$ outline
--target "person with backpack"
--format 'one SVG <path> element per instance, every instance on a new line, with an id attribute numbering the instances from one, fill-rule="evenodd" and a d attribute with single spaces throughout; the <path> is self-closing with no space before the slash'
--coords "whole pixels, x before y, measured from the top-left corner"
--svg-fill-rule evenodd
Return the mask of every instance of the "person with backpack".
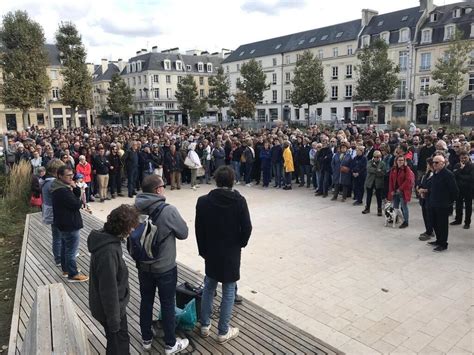
<path id="1" fill-rule="evenodd" d="M 139 214 L 135 207 L 124 204 L 111 211 L 102 229 L 92 231 L 87 239 L 88 249 L 91 254 L 90 269 L 89 304 L 92 316 L 99 321 L 104 328 L 107 342 L 106 347 L 106 354 L 115 355 L 128 355 L 130 351 L 130 337 L 128 333 L 127 314 L 126 310 L 130 295 L 128 276 L 128 269 L 123 257 L 121 243 L 138 224 Z"/>
<path id="2" fill-rule="evenodd" d="M 142 192 L 137 195 L 135 201 L 135 206 L 141 213 L 148 215 L 151 223 L 150 227 L 156 228 L 152 236 L 144 236 L 145 238 L 152 237 L 153 250 L 144 250 L 135 232 L 128 238 L 129 250 L 137 265 L 139 279 L 141 300 L 140 307 L 140 325 L 144 350 L 151 350 L 154 332 L 152 326 L 152 317 L 156 288 L 158 288 L 164 334 L 165 350 L 166 355 L 177 353 L 185 349 L 190 344 L 187 339 L 177 338 L 175 334 L 175 299 L 177 280 L 176 247 L 176 239 L 183 240 L 188 237 L 188 228 L 186 223 L 174 206 L 167 204 L 164 194 L 165 184 L 160 176 L 154 174 L 144 177 L 142 184 Z M 139 225 L 136 230 L 141 230 Z"/>

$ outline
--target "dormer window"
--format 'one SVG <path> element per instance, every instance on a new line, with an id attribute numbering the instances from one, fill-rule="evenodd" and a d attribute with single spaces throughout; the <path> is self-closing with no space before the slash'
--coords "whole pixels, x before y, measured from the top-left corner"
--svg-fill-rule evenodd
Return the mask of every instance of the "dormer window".
<path id="1" fill-rule="evenodd" d="M 299 40 L 298 45 L 302 45 L 304 43 L 304 39 L 300 40 L 300 42 Z"/>
<path id="2" fill-rule="evenodd" d="M 336 38 L 340 38 L 343 34 L 343 32 L 339 32 L 336 34 Z"/>
<path id="3" fill-rule="evenodd" d="M 141 71 L 142 69 L 142 63 L 143 62 L 139 61 L 137 63 L 137 71 Z"/>
<path id="4" fill-rule="evenodd" d="M 213 69 L 212 67 L 212 63 L 207 63 L 207 71 L 208 73 L 212 73 Z"/>
<path id="5" fill-rule="evenodd" d="M 386 31 L 381 33 L 380 34 L 380 39 L 386 43 L 389 44 L 390 34 L 390 32 Z"/>
<path id="6" fill-rule="evenodd" d="M 171 70 L 171 61 L 169 59 L 165 59 L 167 60 L 164 60 L 164 69 L 167 70 Z"/>
<path id="7" fill-rule="evenodd" d="M 175 64 L 176 66 L 176 70 L 178 71 L 182 71 L 183 69 L 183 65 L 182 61 L 178 60 L 177 60 Z"/>
<path id="8" fill-rule="evenodd" d="M 192 72 L 192 66 L 190 65 L 186 65 L 186 71 L 190 72 L 191 70 Z"/>
<path id="9" fill-rule="evenodd" d="M 131 71 L 131 64 L 127 64 L 127 73 L 130 73 Z"/>
<path id="10" fill-rule="evenodd" d="M 277 44 L 275 48 L 275 49 L 279 49 L 281 46 L 281 44 Z"/>
<path id="11" fill-rule="evenodd" d="M 444 31 L 444 41 L 452 39 L 455 33 L 455 25 L 446 25 Z"/>
<path id="12" fill-rule="evenodd" d="M 384 23 L 384 21 L 382 20 L 378 22 L 378 25 L 379 27 L 383 25 Z"/>
<path id="13" fill-rule="evenodd" d="M 362 35 L 361 43 L 363 48 L 366 47 L 368 47 L 370 44 L 370 36 L 368 35 L 364 35 L 363 37 Z"/>
<path id="14" fill-rule="evenodd" d="M 250 54 L 253 54 L 255 51 L 255 49 L 252 49 L 250 52 Z"/>
<path id="15" fill-rule="evenodd" d="M 432 39 L 432 29 L 424 29 L 423 31 L 422 29 L 421 42 L 422 43 L 431 43 Z"/>
<path id="16" fill-rule="evenodd" d="M 323 41 L 327 39 L 328 37 L 328 35 L 324 35 L 321 37 L 321 41 Z"/>
<path id="17" fill-rule="evenodd" d="M 243 52 L 240 52 L 239 56 L 243 56 L 245 52 L 246 51 L 241 51 Z"/>
<path id="18" fill-rule="evenodd" d="M 136 62 L 132 62 L 132 72 L 136 72 Z"/>
<path id="19" fill-rule="evenodd" d="M 437 22 L 438 18 L 438 13 L 432 13 L 430 16 L 430 22 Z"/>
<path id="20" fill-rule="evenodd" d="M 313 43 L 316 39 L 316 37 L 312 37 L 309 41 L 311 43 Z"/>
<path id="21" fill-rule="evenodd" d="M 407 28 L 402 28 L 404 29 L 400 29 L 399 36 L 399 41 L 400 43 L 404 42 L 408 42 L 409 40 L 409 29 Z"/>
<path id="22" fill-rule="evenodd" d="M 407 21 L 408 17 L 409 16 L 403 16 L 401 20 L 403 22 Z"/>
<path id="23" fill-rule="evenodd" d="M 202 62 L 198 62 L 197 67 L 199 72 L 203 72 L 204 70 L 204 64 Z"/>
<path id="24" fill-rule="evenodd" d="M 461 17 L 461 9 L 459 8 L 455 9 L 454 9 L 452 13 L 452 17 L 454 18 L 458 18 Z"/>

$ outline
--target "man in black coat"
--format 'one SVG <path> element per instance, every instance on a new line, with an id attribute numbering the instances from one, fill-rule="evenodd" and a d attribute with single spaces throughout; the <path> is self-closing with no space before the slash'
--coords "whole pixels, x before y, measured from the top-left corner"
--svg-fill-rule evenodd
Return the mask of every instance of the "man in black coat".
<path id="1" fill-rule="evenodd" d="M 57 178 L 53 182 L 50 189 L 52 197 L 53 217 L 53 223 L 59 230 L 62 242 L 61 259 L 61 265 L 64 277 L 68 277 L 68 282 L 83 282 L 90 279 L 86 276 L 78 273 L 76 261 L 76 257 L 80 239 L 79 231 L 83 228 L 83 223 L 80 211 L 82 204 L 80 197 L 81 189 L 76 186 L 72 178 L 74 174 L 71 169 L 64 165 L 57 170 Z"/>
<path id="2" fill-rule="evenodd" d="M 454 173 L 459 190 L 458 198 L 456 201 L 456 216 L 454 221 L 449 224 L 454 225 L 458 225 L 462 224 L 463 210 L 463 205 L 465 209 L 464 229 L 470 229 L 472 210 L 472 199 L 474 188 L 474 165 L 471 161 L 468 152 L 462 152 L 459 154 L 460 162 L 454 168 Z"/>
<path id="3" fill-rule="evenodd" d="M 124 163 L 127 173 L 128 198 L 132 198 L 136 195 L 135 188 L 138 176 L 139 157 L 138 148 L 138 144 L 135 141 L 131 143 L 130 149 L 125 153 L 124 159 Z"/>
<path id="4" fill-rule="evenodd" d="M 428 242 L 428 244 L 435 246 L 434 252 L 442 252 L 448 248 L 449 216 L 454 202 L 457 198 L 459 191 L 453 173 L 446 169 L 446 159 L 440 155 L 436 155 L 433 159 L 433 163 L 434 173 L 431 179 L 431 183 L 428 188 L 428 202 L 431 213 L 433 226 L 436 236 L 436 241 Z"/>
<path id="5" fill-rule="evenodd" d="M 210 335 L 212 306 L 215 292 L 218 282 L 222 283 L 222 294 L 217 342 L 223 343 L 238 336 L 239 329 L 229 326 L 235 294 L 236 283 L 240 278 L 240 271 L 241 249 L 246 246 L 251 235 L 252 227 L 248 208 L 245 198 L 232 188 L 235 177 L 234 171 L 229 166 L 223 166 L 215 171 L 215 178 L 217 187 L 208 194 L 199 198 L 196 207 L 195 229 L 199 253 L 205 260 L 205 274 L 204 287 L 201 308 L 201 336 L 206 337 Z"/>

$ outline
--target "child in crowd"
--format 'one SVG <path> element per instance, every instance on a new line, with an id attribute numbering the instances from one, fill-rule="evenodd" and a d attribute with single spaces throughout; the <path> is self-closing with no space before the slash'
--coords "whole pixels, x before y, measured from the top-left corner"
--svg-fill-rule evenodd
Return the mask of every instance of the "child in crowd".
<path id="1" fill-rule="evenodd" d="M 82 202 L 82 208 L 86 210 L 87 212 L 92 213 L 92 212 L 86 198 L 87 194 L 86 194 L 88 187 L 87 183 L 84 182 L 84 176 L 81 174 L 76 174 L 75 178 L 76 182 L 76 186 L 80 188 L 81 190 L 81 196 L 80 198 Z"/>

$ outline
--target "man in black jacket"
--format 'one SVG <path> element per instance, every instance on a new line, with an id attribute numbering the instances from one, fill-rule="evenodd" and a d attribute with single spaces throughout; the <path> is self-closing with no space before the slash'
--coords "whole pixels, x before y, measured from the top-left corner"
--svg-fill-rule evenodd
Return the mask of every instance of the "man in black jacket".
<path id="1" fill-rule="evenodd" d="M 453 173 L 446 169 L 446 159 L 441 155 L 436 155 L 433 159 L 433 163 L 434 173 L 428 188 L 428 203 L 431 211 L 433 227 L 436 235 L 436 241 L 428 242 L 428 244 L 435 246 L 434 252 L 442 252 L 448 248 L 449 215 L 452 209 L 453 203 L 456 199 L 459 191 Z"/>
<path id="2" fill-rule="evenodd" d="M 83 282 L 90 279 L 86 276 L 78 273 L 76 261 L 76 257 L 80 239 L 79 231 L 83 226 L 82 218 L 80 212 L 82 205 L 80 198 L 81 190 L 74 183 L 72 170 L 65 166 L 60 166 L 57 172 L 57 179 L 53 181 L 51 187 L 53 214 L 53 223 L 60 232 L 62 242 L 61 259 L 61 265 L 64 277 L 68 277 L 68 282 Z"/>
<path id="3" fill-rule="evenodd" d="M 454 221 L 449 224 L 454 225 L 458 225 L 462 224 L 463 210 L 463 204 L 465 209 L 464 229 L 470 229 L 472 210 L 472 198 L 474 187 L 474 165 L 471 161 L 468 153 L 463 151 L 459 154 L 460 162 L 454 168 L 454 173 L 459 190 L 458 198 L 456 201 L 456 216 Z"/>
<path id="4" fill-rule="evenodd" d="M 107 195 L 109 180 L 109 173 L 110 163 L 108 159 L 105 155 L 105 149 L 101 146 L 98 151 L 98 155 L 93 158 L 93 168 L 97 177 L 99 189 L 100 202 L 104 202 L 108 198 Z"/>
<path id="5" fill-rule="evenodd" d="M 238 336 L 239 332 L 238 328 L 230 327 L 229 323 L 231 318 L 235 295 L 236 283 L 240 278 L 241 249 L 246 246 L 251 235 L 252 227 L 249 212 L 245 198 L 232 188 L 235 177 L 233 170 L 227 166 L 223 166 L 215 171 L 215 178 L 217 187 L 208 194 L 199 198 L 196 207 L 195 229 L 199 254 L 205 261 L 205 274 L 204 287 L 201 308 L 201 336 L 206 337 L 210 335 L 212 306 L 215 293 L 218 282 L 222 282 L 222 289 L 223 293 L 221 302 L 217 342 L 224 343 Z"/>
<path id="6" fill-rule="evenodd" d="M 300 178 L 300 182 L 299 186 L 302 187 L 305 185 L 305 175 L 306 177 L 306 187 L 309 188 L 311 184 L 311 169 L 309 153 L 311 149 L 310 142 L 308 138 L 304 138 L 304 143 L 300 148 L 298 152 L 299 170 Z"/>
<path id="7" fill-rule="evenodd" d="M 124 162 L 125 168 L 127 172 L 127 176 L 128 198 L 132 198 L 136 195 L 135 188 L 138 176 L 139 157 L 138 148 L 138 144 L 134 141 L 131 145 L 130 149 L 126 152 L 124 158 Z"/>
<path id="8" fill-rule="evenodd" d="M 418 171 L 417 176 L 421 178 L 426 172 L 427 164 L 427 159 L 431 157 L 435 153 L 436 149 L 434 145 L 433 144 L 432 139 L 430 136 L 426 136 L 424 140 L 424 144 L 420 149 L 418 158 L 417 169 Z"/>

